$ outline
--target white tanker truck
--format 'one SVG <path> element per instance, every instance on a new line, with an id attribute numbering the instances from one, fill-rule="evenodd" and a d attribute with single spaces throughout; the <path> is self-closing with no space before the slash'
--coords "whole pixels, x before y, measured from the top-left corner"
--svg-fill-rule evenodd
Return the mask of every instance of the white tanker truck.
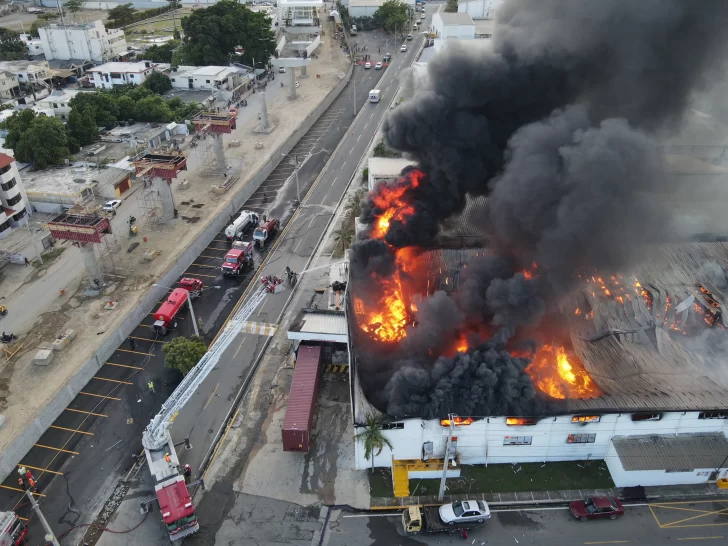
<path id="1" fill-rule="evenodd" d="M 230 241 L 238 240 L 242 238 L 244 232 L 249 226 L 258 224 L 259 218 L 255 212 L 249 211 L 242 211 L 238 217 L 234 219 L 230 225 L 229 224 L 225 230 L 225 234 Z"/>

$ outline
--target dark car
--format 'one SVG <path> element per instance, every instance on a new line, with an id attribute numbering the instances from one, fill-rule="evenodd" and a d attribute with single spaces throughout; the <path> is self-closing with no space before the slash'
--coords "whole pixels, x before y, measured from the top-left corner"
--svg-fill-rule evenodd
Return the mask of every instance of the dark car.
<path id="1" fill-rule="evenodd" d="M 618 499 L 605 497 L 595 497 L 569 503 L 570 512 L 576 518 L 582 521 L 590 519 L 616 519 L 616 517 L 624 515 L 624 507 Z"/>

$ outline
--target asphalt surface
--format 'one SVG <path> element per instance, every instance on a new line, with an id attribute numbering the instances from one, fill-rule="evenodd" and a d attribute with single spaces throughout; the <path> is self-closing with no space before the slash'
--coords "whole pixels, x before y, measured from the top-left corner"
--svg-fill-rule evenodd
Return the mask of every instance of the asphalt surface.
<path id="1" fill-rule="evenodd" d="M 29 453 L 19 463 L 32 470 L 38 486 L 41 506 L 52 527 L 58 534 L 74 525 L 91 521 L 118 479 L 133 465 L 132 454 L 141 453 L 141 432 L 181 379 L 178 373 L 164 368 L 162 345 L 179 335 L 188 336 L 194 332 L 186 309 L 180 315 L 177 329 L 158 341 L 151 335 L 152 314 L 133 332 L 134 348 L 124 342 Z M 411 62 L 414 48 L 394 58 L 394 69 L 374 70 L 355 69 L 357 107 L 367 106 L 353 128 L 349 127 L 354 116 L 354 85 L 347 87 L 260 188 L 242 208 L 285 217 L 295 198 L 294 157 L 300 162 L 299 183 L 302 195 L 307 192 L 342 137 L 343 142 L 326 173 L 311 192 L 280 245 L 255 255 L 255 268 L 265 260 L 264 274 L 281 274 L 287 264 L 299 272 L 308 259 L 331 216 L 397 87 L 393 80 L 396 70 Z M 246 376 L 264 344 L 265 338 L 245 334 L 234 341 L 217 367 L 176 420 L 172 432 L 174 440 L 189 438 L 194 449 L 180 453 L 182 461 L 198 469 Z M 204 338 L 210 343 L 255 275 L 249 268 L 241 277 L 223 277 L 218 269 L 229 246 L 221 231 L 183 276 L 199 277 L 207 285 L 221 288 L 206 290 L 194 304 L 196 315 L 204 320 Z M 0 487 L 0 510 L 15 510 L 21 517 L 30 518 L 29 507 L 18 487 L 17 476 L 10 476 Z M 286 291 L 267 298 L 250 321 L 275 322 L 290 292 Z M 384 91 L 382 101 L 377 105 L 366 103 L 368 91 L 376 85 Z M 41 526 L 31 521 L 30 543 L 41 542 Z M 149 391 L 148 382 L 154 382 L 154 392 Z"/>
<path id="2" fill-rule="evenodd" d="M 564 506 L 535 509 L 494 510 L 493 517 L 483 525 L 469 532 L 466 540 L 458 534 L 442 534 L 405 536 L 402 530 L 400 514 L 342 514 L 337 521 L 330 522 L 323 543 L 329 546 L 410 546 L 459 544 L 492 546 L 519 545 L 547 545 L 574 546 L 618 544 L 646 546 L 664 546 L 668 544 L 699 544 L 709 546 L 725 545 L 728 541 L 728 502 L 698 501 L 679 503 L 656 503 L 628 506 L 624 516 L 613 521 L 607 520 L 581 522 L 575 520 Z"/>

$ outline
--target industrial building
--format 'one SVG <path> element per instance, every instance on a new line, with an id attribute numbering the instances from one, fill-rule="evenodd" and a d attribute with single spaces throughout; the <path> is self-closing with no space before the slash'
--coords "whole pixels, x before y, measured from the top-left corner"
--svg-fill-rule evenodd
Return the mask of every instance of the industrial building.
<path id="1" fill-rule="evenodd" d="M 404 168 L 415 165 L 414 161 L 402 158 L 388 158 L 370 157 L 367 164 L 368 191 L 372 191 L 377 184 L 381 182 L 391 182 L 396 180 L 400 175 Z"/>
<path id="2" fill-rule="evenodd" d="M 476 36 L 475 24 L 471 16 L 467 13 L 457 13 L 437 12 L 432 17 L 430 32 L 435 36 L 434 44 L 435 52 L 441 51 L 450 40 L 474 40 Z"/>

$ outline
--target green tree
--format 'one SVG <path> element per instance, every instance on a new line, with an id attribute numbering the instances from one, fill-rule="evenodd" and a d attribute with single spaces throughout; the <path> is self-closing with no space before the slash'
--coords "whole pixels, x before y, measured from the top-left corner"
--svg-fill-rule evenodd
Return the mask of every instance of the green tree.
<path id="1" fill-rule="evenodd" d="M 211 65 L 227 65 L 236 46 L 241 46 L 244 50 L 242 61 L 251 66 L 253 60 L 266 63 L 275 50 L 276 46 L 274 34 L 270 27 L 272 21 L 262 12 L 253 12 L 245 6 L 231 0 L 221 0 L 208 8 L 196 10 L 181 21 L 185 36 L 179 58 L 182 63 L 198 66 Z"/>
<path id="2" fill-rule="evenodd" d="M 408 20 L 409 15 L 408 10 L 408 6 L 403 0 L 387 0 L 376 10 L 373 16 L 373 23 L 375 27 L 383 28 L 391 33 L 396 29 L 403 32 Z"/>
<path id="3" fill-rule="evenodd" d="M 178 40 L 170 40 L 170 41 L 160 45 L 153 45 L 147 49 L 143 56 L 144 59 L 159 63 L 172 63 L 172 57 L 175 49 L 180 46 L 181 42 Z"/>
<path id="4" fill-rule="evenodd" d="M 155 71 L 146 78 L 142 85 L 143 86 L 157 94 L 161 95 L 172 89 L 172 83 L 170 78 L 166 75 Z"/>
<path id="5" fill-rule="evenodd" d="M 69 134 L 80 147 L 94 143 L 98 137 L 98 129 L 94 117 L 90 112 L 73 109 L 68 116 L 67 127 Z"/>
<path id="6" fill-rule="evenodd" d="M 120 26 L 125 29 L 127 25 L 136 21 L 138 12 L 131 3 L 119 5 L 108 12 L 109 27 L 116 27 Z"/>
<path id="7" fill-rule="evenodd" d="M 19 33 L 5 28 L 0 27 L 0 61 L 8 61 L 25 59 L 27 56 L 27 47 L 24 42 L 20 39 Z"/>
<path id="8" fill-rule="evenodd" d="M 97 126 L 112 128 L 116 123 L 118 118 L 119 110 L 116 102 L 110 94 L 103 92 L 78 93 L 69 103 L 70 109 L 76 109 L 83 112 L 88 112 L 94 119 Z"/>
<path id="9" fill-rule="evenodd" d="M 83 6 L 84 2 L 83 0 L 67 0 L 61 7 L 66 11 L 75 14 L 83 10 Z"/>
<path id="10" fill-rule="evenodd" d="M 27 109 L 15 112 L 3 123 L 8 132 L 5 144 L 7 148 L 15 150 L 17 147 L 23 134 L 27 131 L 37 116 L 37 114 L 32 110 Z"/>
<path id="11" fill-rule="evenodd" d="M 16 159 L 21 162 L 32 164 L 33 170 L 41 170 L 46 168 L 50 165 L 60 164 L 70 155 L 69 136 L 62 122 L 56 118 L 50 118 L 44 115 L 38 115 L 32 122 L 26 131 L 22 134 L 18 143 L 14 150 Z"/>
<path id="12" fill-rule="evenodd" d="M 332 233 L 332 237 L 336 245 L 334 249 L 339 250 L 342 256 L 344 251 L 351 243 L 352 235 L 350 227 L 345 223 Z"/>
<path id="13" fill-rule="evenodd" d="M 136 104 L 132 98 L 128 96 L 123 96 L 118 99 L 116 103 L 118 110 L 118 119 L 121 120 L 126 121 L 134 119 L 135 112 L 135 108 Z"/>
<path id="14" fill-rule="evenodd" d="M 371 470 L 374 471 L 374 457 L 380 455 L 385 446 L 393 449 L 391 442 L 383 435 L 382 430 L 383 419 L 380 417 L 370 413 L 366 418 L 363 430 L 354 436 L 354 440 L 363 443 L 365 460 L 371 460 Z"/>
<path id="15" fill-rule="evenodd" d="M 207 347 L 203 339 L 198 336 L 193 336 L 189 338 L 178 337 L 165 344 L 162 349 L 165 354 L 165 366 L 180 371 L 184 376 L 197 364 L 207 351 Z"/>
<path id="16" fill-rule="evenodd" d="M 446 6 L 444 12 L 454 13 L 458 12 L 458 0 L 447 0 Z"/>
<path id="17" fill-rule="evenodd" d="M 142 99 L 136 103 L 135 112 L 135 118 L 137 121 L 150 122 L 161 122 L 173 120 L 173 114 L 166 102 L 162 97 L 156 95 Z"/>

